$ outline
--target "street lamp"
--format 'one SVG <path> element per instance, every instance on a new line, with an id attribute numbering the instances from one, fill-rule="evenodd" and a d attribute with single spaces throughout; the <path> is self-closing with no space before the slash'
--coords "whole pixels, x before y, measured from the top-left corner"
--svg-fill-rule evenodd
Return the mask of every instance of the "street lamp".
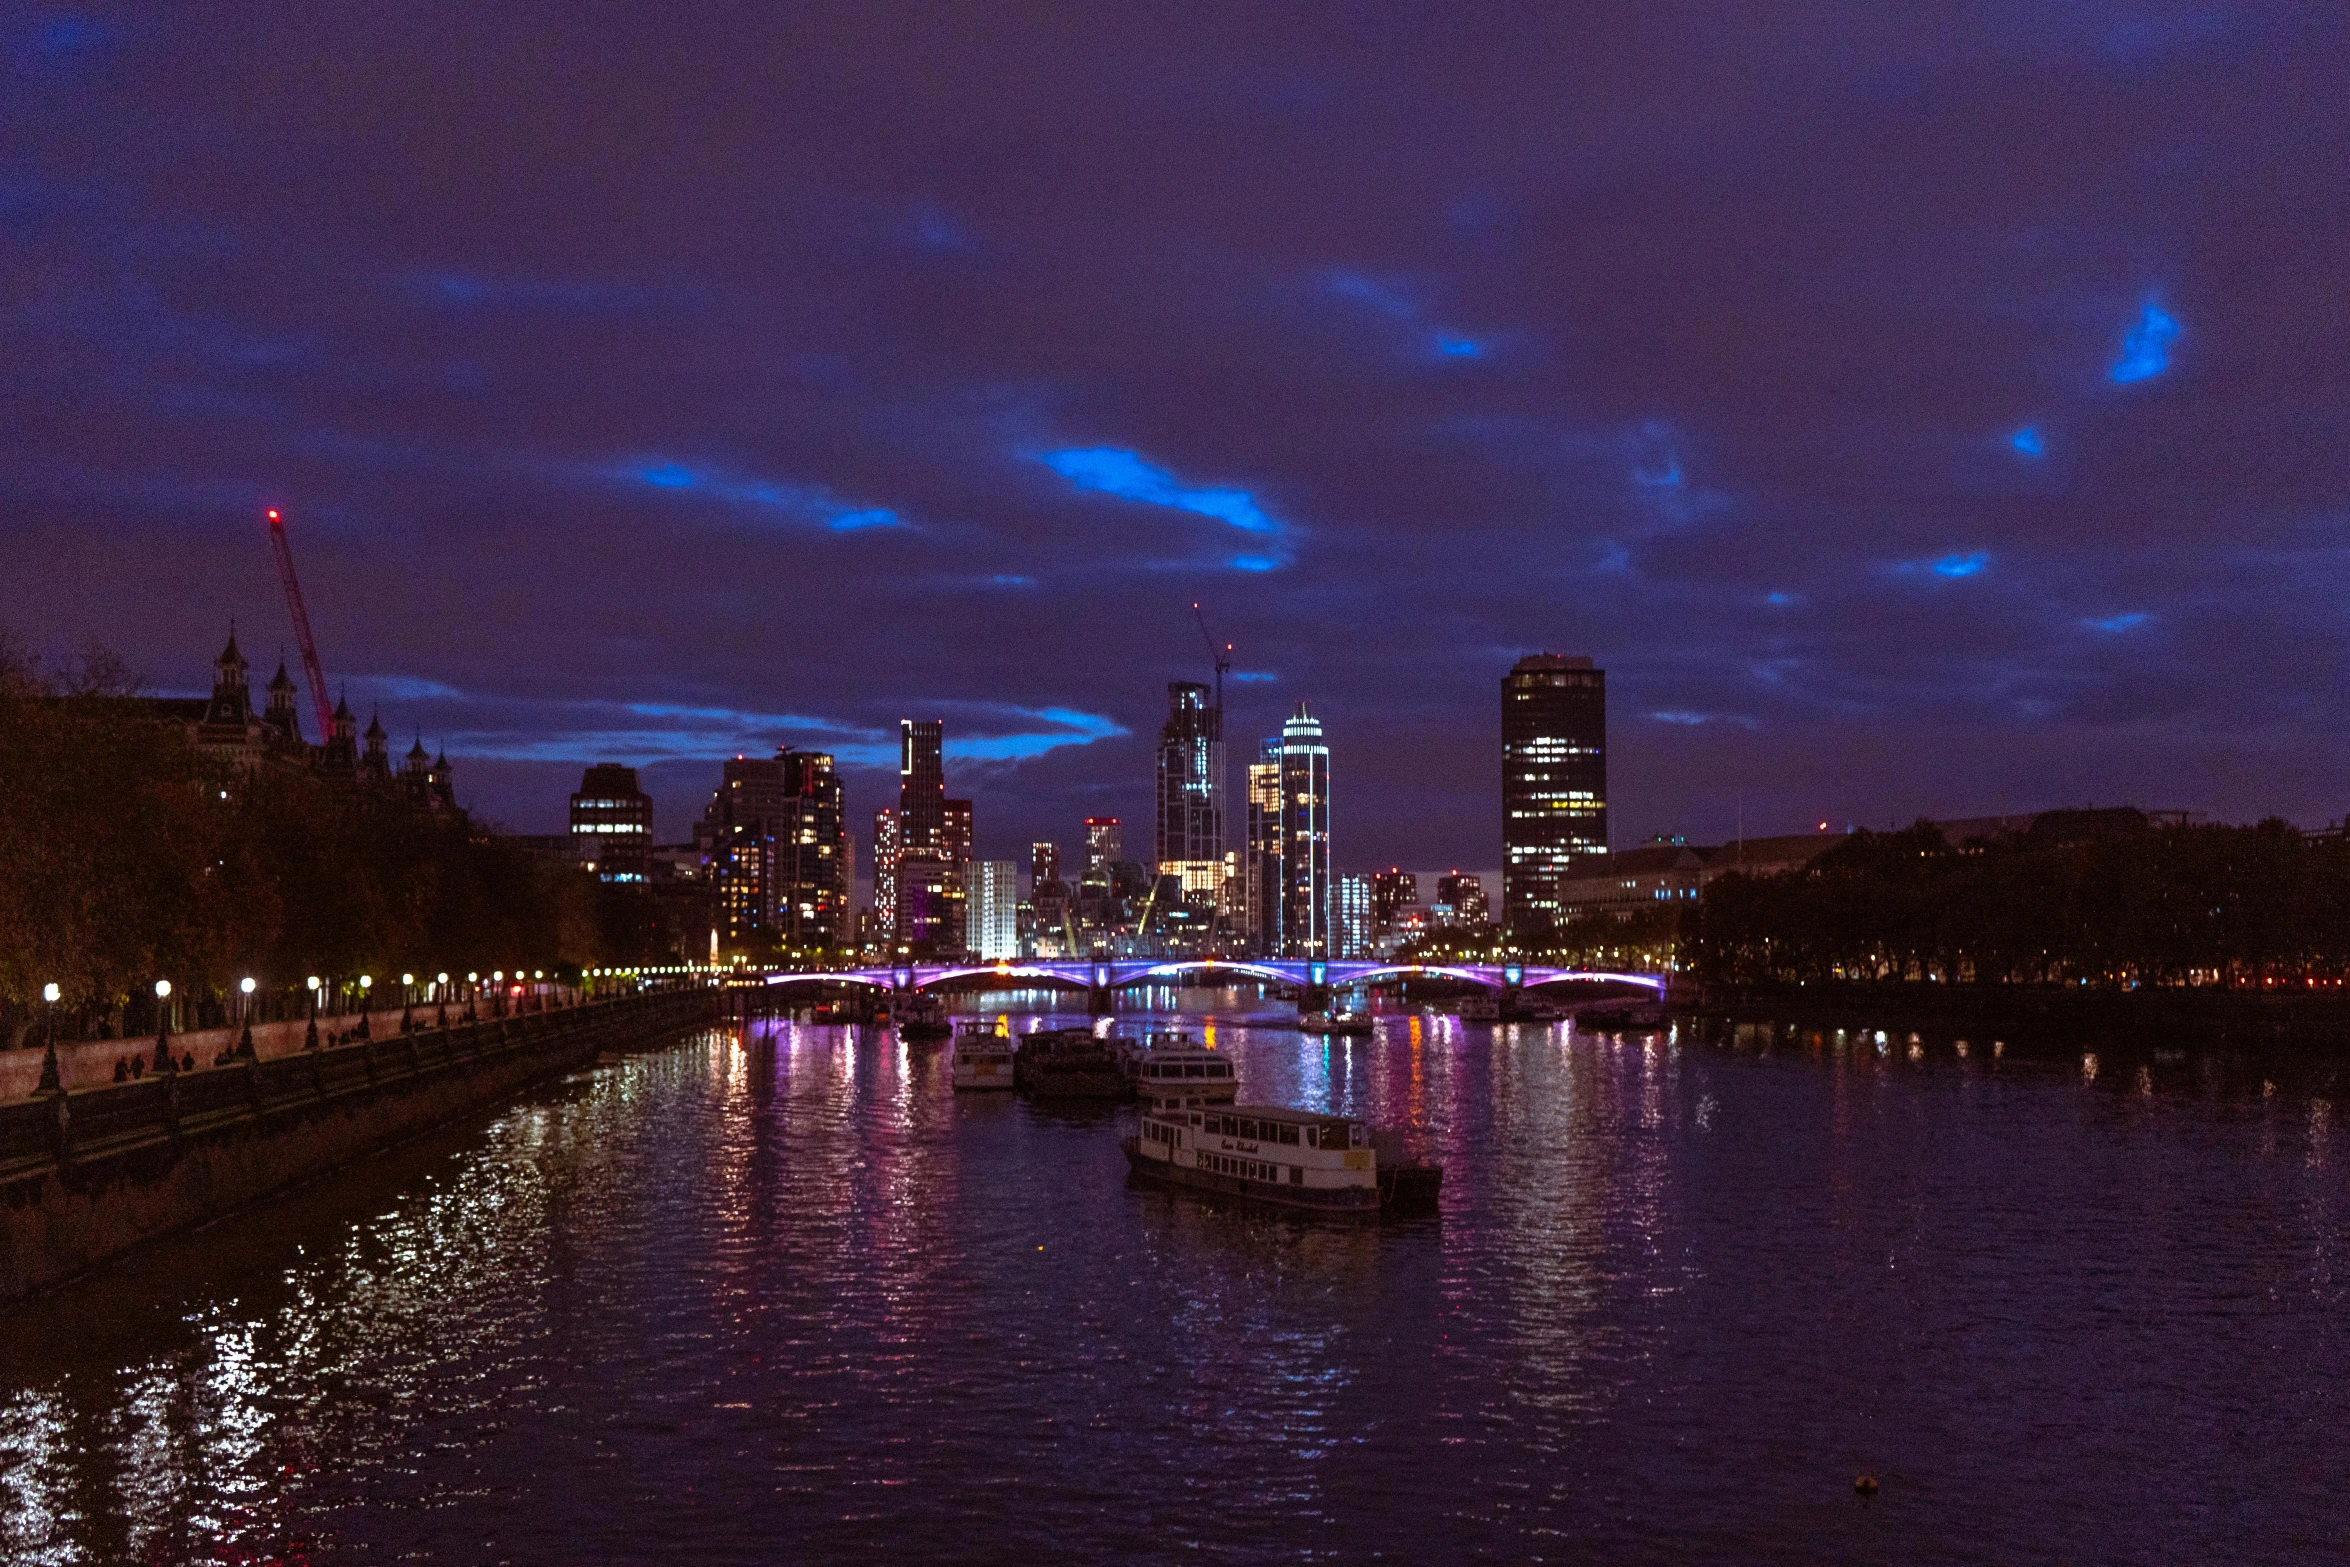
<path id="1" fill-rule="evenodd" d="M 306 978 L 306 988 L 309 994 L 309 1014 L 306 1030 L 304 1050 L 311 1050 L 320 1047 L 317 1020 L 321 987 L 321 980 L 317 975 L 311 975 Z"/>
<path id="2" fill-rule="evenodd" d="M 254 977 L 248 976 L 241 980 L 238 987 L 243 999 L 241 1005 L 242 1030 L 234 1053 L 238 1058 L 250 1061 L 258 1058 L 253 1044 L 250 1015 L 253 996 L 257 987 Z"/>
<path id="3" fill-rule="evenodd" d="M 168 1001 L 173 989 L 168 978 L 155 981 L 154 990 L 158 1004 L 158 1030 L 153 1067 L 158 1073 L 170 1073 L 177 1069 L 168 1044 Z"/>
<path id="4" fill-rule="evenodd" d="M 62 1088 L 58 1061 L 55 1049 L 54 1027 L 55 1007 L 61 996 L 60 986 L 51 981 L 43 986 L 42 997 L 47 1006 L 47 1022 L 45 1052 L 38 1092 L 49 1093 L 60 1092 Z"/>

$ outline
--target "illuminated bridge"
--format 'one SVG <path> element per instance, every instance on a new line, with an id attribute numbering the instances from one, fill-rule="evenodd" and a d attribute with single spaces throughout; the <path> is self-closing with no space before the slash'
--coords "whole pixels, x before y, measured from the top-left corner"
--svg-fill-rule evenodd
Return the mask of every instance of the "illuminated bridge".
<path id="1" fill-rule="evenodd" d="M 1466 965 L 1316 960 L 1201 959 L 1161 960 L 1026 960 L 976 964 L 917 965 L 843 970 L 776 972 L 763 977 L 767 986 L 840 982 L 893 991 L 919 991 L 936 985 L 986 983 L 1018 987 L 1044 985 L 1098 993 L 1148 986 L 1256 981 L 1302 991 L 1351 987 L 1416 978 L 1443 978 L 1472 983 L 1499 992 L 1576 984 L 1614 983 L 1642 987 L 1663 996 L 1668 978 L 1660 974 L 1569 969 L 1514 964 Z"/>

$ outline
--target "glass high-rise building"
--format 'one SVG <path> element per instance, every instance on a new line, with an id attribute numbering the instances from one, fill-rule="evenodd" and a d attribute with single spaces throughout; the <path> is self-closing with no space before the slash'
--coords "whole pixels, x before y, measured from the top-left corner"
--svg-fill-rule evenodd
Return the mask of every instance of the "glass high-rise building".
<path id="1" fill-rule="evenodd" d="M 1162 868 L 1204 864 L 1220 866 L 1224 850 L 1220 782 L 1223 758 L 1220 714 L 1211 703 L 1208 686 L 1190 682 L 1171 682 L 1168 686 L 1168 712 L 1158 750 L 1156 863 Z"/>
<path id="2" fill-rule="evenodd" d="M 1295 716 L 1284 722 L 1280 753 L 1282 874 L 1281 955 L 1296 958 L 1331 957 L 1330 913 L 1331 899 L 1329 815 L 1330 763 L 1322 727 L 1302 701 Z"/>
<path id="3" fill-rule="evenodd" d="M 1259 758 L 1247 768 L 1247 821 L 1246 854 L 1242 869 L 1244 930 L 1252 954 L 1277 957 L 1281 951 L 1282 855 L 1282 828 L 1281 739 L 1275 736 L 1262 742 Z"/>
<path id="4" fill-rule="evenodd" d="M 841 783 L 831 753 L 784 749 L 777 755 L 789 799 L 788 816 L 777 832 L 778 929 L 787 945 L 799 949 L 839 949 L 851 941 L 851 860 Z"/>
<path id="5" fill-rule="evenodd" d="M 1540 939 L 1561 920 L 1561 882 L 1599 870 L 1607 853 L 1604 674 L 1590 658 L 1542 654 L 1521 659 L 1502 680 L 1503 798 L 1503 909 L 1505 929 L 1518 940 Z"/>
<path id="6" fill-rule="evenodd" d="M 1036 841 L 1031 845 L 1031 881 L 1032 887 L 1058 880 L 1058 854 L 1056 845 L 1047 841 Z"/>
<path id="7" fill-rule="evenodd" d="M 943 768 L 943 721 L 901 721 L 901 756 L 897 870 L 893 928 L 897 944 L 935 950 L 942 941 L 960 950 L 963 932 L 960 901 L 950 898 L 954 878 L 948 853 Z"/>
<path id="8" fill-rule="evenodd" d="M 882 939 L 894 940 L 897 924 L 898 878 L 901 839 L 899 815 L 896 807 L 883 807 L 875 812 L 873 828 L 873 862 L 872 925 L 874 933 Z"/>
<path id="9" fill-rule="evenodd" d="M 1375 913 L 1375 879 L 1352 874 L 1335 877 L 1330 925 L 1332 957 L 1348 960 L 1362 959 L 1372 956 Z"/>
<path id="10" fill-rule="evenodd" d="M 1382 927 L 1392 924 L 1400 909 L 1417 905 L 1419 901 L 1417 874 L 1392 867 L 1388 872 L 1376 873 L 1370 880 L 1374 922 Z"/>
<path id="11" fill-rule="evenodd" d="M 1478 876 L 1454 871 L 1438 879 L 1438 903 L 1450 909 L 1453 922 L 1464 925 L 1484 924 L 1489 916 L 1486 893 Z"/>
<path id="12" fill-rule="evenodd" d="M 1111 879 L 1111 867 L 1122 859 L 1122 835 L 1121 820 L 1116 817 L 1097 817 L 1084 819 L 1085 855 L 1082 881 L 1108 885 Z"/>

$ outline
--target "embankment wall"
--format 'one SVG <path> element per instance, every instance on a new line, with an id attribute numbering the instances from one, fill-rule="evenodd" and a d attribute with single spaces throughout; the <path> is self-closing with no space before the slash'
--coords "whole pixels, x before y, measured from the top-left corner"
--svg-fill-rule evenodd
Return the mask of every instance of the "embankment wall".
<path id="1" fill-rule="evenodd" d="M 413 1033 L 53 1094 L 0 1104 L 0 1298 L 13 1298 L 64 1280 L 148 1239 L 207 1221 L 277 1190 L 517 1091 L 535 1079 L 592 1061 L 601 1050 L 647 1046 L 717 1021 L 722 999 L 712 990 L 692 990 L 605 1001 L 530 1016 Z"/>

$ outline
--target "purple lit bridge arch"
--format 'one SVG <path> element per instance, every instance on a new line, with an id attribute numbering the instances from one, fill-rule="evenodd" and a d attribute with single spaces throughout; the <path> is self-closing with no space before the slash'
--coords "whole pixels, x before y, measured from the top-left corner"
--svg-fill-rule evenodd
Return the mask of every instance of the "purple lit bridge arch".
<path id="1" fill-rule="evenodd" d="M 1615 983 L 1645 988 L 1662 997 L 1668 988 L 1667 975 L 1639 972 L 1586 970 L 1511 964 L 1469 965 L 1317 960 L 1200 959 L 1166 960 L 1028 960 L 970 964 L 924 964 L 856 969 L 779 971 L 763 976 L 763 984 L 845 983 L 892 991 L 920 991 L 936 985 L 975 981 L 1052 986 L 1091 992 L 1230 977 L 1255 980 L 1297 989 L 1335 989 L 1417 977 L 1453 979 L 1501 991 L 1577 983 Z"/>

